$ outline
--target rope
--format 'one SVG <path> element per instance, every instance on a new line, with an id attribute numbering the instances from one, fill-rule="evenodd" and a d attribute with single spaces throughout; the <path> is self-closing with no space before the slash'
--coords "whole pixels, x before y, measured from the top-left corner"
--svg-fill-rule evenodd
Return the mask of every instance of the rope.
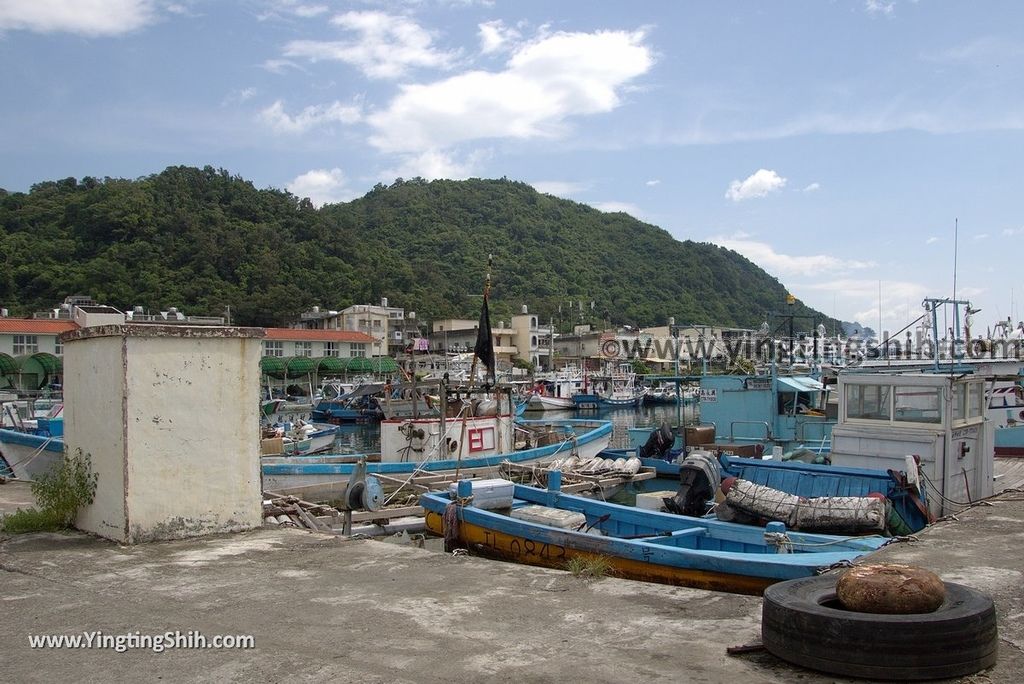
<path id="1" fill-rule="evenodd" d="M 13 475 L 13 469 L 15 465 L 20 466 L 27 466 L 44 451 L 46 447 L 53 439 L 52 437 L 48 437 L 32 454 L 20 461 L 10 461 L 8 465 Z"/>
<path id="2" fill-rule="evenodd" d="M 776 553 L 791 553 L 793 549 L 793 543 L 787 533 L 783 532 L 766 532 L 764 534 L 765 541 L 768 545 L 776 547 Z"/>
<path id="3" fill-rule="evenodd" d="M 432 450 L 427 454 L 405 481 L 402 482 L 397 489 L 388 496 L 383 505 L 387 506 L 400 491 L 406 486 L 420 473 L 421 473 L 431 458 L 442 446 L 447 444 L 447 439 L 452 428 L 449 426 L 442 437 Z M 456 420 L 467 407 L 464 405 L 459 414 L 455 415 Z"/>
<path id="4" fill-rule="evenodd" d="M 471 496 L 466 498 L 461 498 L 457 497 L 446 505 L 442 518 L 443 527 L 444 547 L 446 553 L 453 552 L 458 548 L 461 548 L 459 522 L 460 521 L 459 512 L 462 506 L 469 505 L 473 497 Z"/>

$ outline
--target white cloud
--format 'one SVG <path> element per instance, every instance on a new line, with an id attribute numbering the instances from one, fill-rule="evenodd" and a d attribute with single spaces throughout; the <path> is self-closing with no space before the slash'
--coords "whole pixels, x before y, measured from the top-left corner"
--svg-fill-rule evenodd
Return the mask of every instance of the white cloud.
<path id="1" fill-rule="evenodd" d="M 299 71 L 303 71 L 302 67 L 301 67 L 293 61 L 278 59 L 265 60 L 261 67 L 270 72 L 277 74 L 283 74 L 289 69 L 294 69 Z"/>
<path id="2" fill-rule="evenodd" d="M 297 177 L 287 184 L 287 189 L 298 197 L 307 197 L 318 207 L 328 203 L 334 203 L 347 201 L 358 195 L 347 188 L 345 175 L 338 167 L 329 170 L 325 169 L 312 170 Z"/>
<path id="3" fill-rule="evenodd" d="M 925 241 L 925 245 L 930 245 L 938 242 L 942 239 L 936 236 L 929 236 Z"/>
<path id="4" fill-rule="evenodd" d="M 646 181 L 645 185 L 652 187 L 660 184 L 661 183 L 660 179 L 654 179 Z"/>
<path id="5" fill-rule="evenodd" d="M 304 18 L 312 18 L 328 12 L 329 8 L 324 5 L 300 5 L 295 7 L 294 12 L 297 16 Z"/>
<path id="6" fill-rule="evenodd" d="M 816 182 L 813 182 L 802 189 L 803 192 L 812 192 L 816 191 L 820 189 L 820 184 Z"/>
<path id="7" fill-rule="evenodd" d="M 638 218 L 643 217 L 643 211 L 637 206 L 630 203 L 614 201 L 608 201 L 606 202 L 589 202 L 588 204 L 598 210 L 607 213 L 611 213 L 622 212 Z"/>
<path id="8" fill-rule="evenodd" d="M 559 181 L 537 181 L 530 184 L 539 192 L 565 198 L 568 198 L 583 191 L 589 189 L 589 185 L 577 182 Z"/>
<path id="9" fill-rule="evenodd" d="M 410 178 L 419 177 L 429 180 L 441 178 L 454 179 L 464 179 L 472 176 L 481 163 L 491 154 L 488 150 L 477 150 L 467 155 L 461 161 L 452 153 L 439 150 L 428 150 L 418 154 L 404 157 L 398 167 L 383 171 L 380 175 L 382 179 L 390 181 L 395 178 Z"/>
<path id="10" fill-rule="evenodd" d="M 894 2 L 886 2 L 883 0 L 866 0 L 865 5 L 866 11 L 870 14 L 874 14 L 891 15 L 894 10 Z"/>
<path id="11" fill-rule="evenodd" d="M 985 233 L 981 233 L 974 236 L 973 240 L 983 240 L 988 238 L 989 234 Z"/>
<path id="12" fill-rule="evenodd" d="M 737 202 L 754 198 L 761 198 L 784 187 L 787 182 L 785 178 L 779 176 L 775 171 L 761 168 L 743 181 L 733 180 L 724 196 L 728 199 Z"/>
<path id="13" fill-rule="evenodd" d="M 739 232 L 731 236 L 719 236 L 711 238 L 711 243 L 736 251 L 749 259 L 757 265 L 775 276 L 812 276 L 824 274 L 833 274 L 874 267 L 878 265 L 873 262 L 845 259 L 826 254 L 804 255 L 792 255 L 780 253 L 767 243 L 749 239 L 753 237 L 746 233 Z"/>
<path id="14" fill-rule="evenodd" d="M 1024 234 L 1024 226 L 1019 228 L 1011 229 L 1005 229 L 1001 232 L 1003 236 L 1011 237 L 1016 235 L 1020 235 Z"/>
<path id="15" fill-rule="evenodd" d="M 375 131 L 369 141 L 381 151 L 413 153 L 446 148 L 467 141 L 494 138 L 532 139 L 556 137 L 563 134 L 569 117 L 608 112 L 620 105 L 618 89 L 653 66 L 653 54 L 643 43 L 643 32 L 602 31 L 593 33 L 556 33 L 518 47 L 501 72 L 472 71 L 429 84 L 404 85 L 386 109 L 367 118 Z"/>
<path id="16" fill-rule="evenodd" d="M 351 124 L 361 120 L 361 111 L 359 107 L 354 105 L 344 105 L 338 101 L 325 105 L 309 106 L 294 116 L 290 115 L 285 111 L 283 101 L 277 100 L 270 106 L 262 110 L 258 115 L 261 120 L 278 132 L 282 133 L 301 134 L 315 127 L 331 123 Z"/>
<path id="17" fill-rule="evenodd" d="M 893 333 L 922 314 L 921 302 L 929 292 L 929 288 L 921 283 L 909 281 L 843 278 L 799 286 L 800 290 L 809 290 L 814 293 L 832 294 L 841 310 L 840 317 L 874 328 L 878 327 L 880 305 L 881 303 L 882 327 Z M 809 298 L 814 299 L 813 293 Z"/>
<path id="18" fill-rule="evenodd" d="M 313 62 L 325 60 L 341 61 L 359 68 L 368 78 L 392 79 L 401 77 L 412 67 L 449 68 L 457 54 L 435 50 L 430 33 L 409 18 L 376 11 L 357 12 L 353 11 L 332 17 L 331 23 L 358 35 L 353 41 L 328 41 L 298 40 L 289 42 L 285 47 L 284 57 L 305 58 Z"/>
<path id="19" fill-rule="evenodd" d="M 258 92 L 256 88 L 249 87 L 243 89 L 233 90 L 226 95 L 222 102 L 222 106 L 226 106 L 232 104 L 243 103 L 255 97 Z"/>
<path id="20" fill-rule="evenodd" d="M 139 29 L 155 21 L 156 15 L 152 0 L 4 0 L 0 5 L 0 30 L 26 30 L 41 33 L 65 32 L 93 37 L 119 35 Z"/>
<path id="21" fill-rule="evenodd" d="M 498 20 L 478 24 L 481 47 L 482 54 L 491 54 L 505 49 L 509 44 L 519 40 L 522 36 L 514 29 L 506 27 L 503 22 Z"/>

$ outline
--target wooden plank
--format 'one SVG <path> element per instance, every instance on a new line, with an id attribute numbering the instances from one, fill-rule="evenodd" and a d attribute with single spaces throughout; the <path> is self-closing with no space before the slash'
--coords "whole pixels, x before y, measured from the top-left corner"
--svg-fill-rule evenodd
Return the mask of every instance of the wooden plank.
<path id="1" fill-rule="evenodd" d="M 358 511 L 352 513 L 352 519 L 353 523 L 382 519 L 389 519 L 401 517 L 420 516 L 424 516 L 424 509 L 420 506 L 409 506 L 391 509 L 384 509 L 376 511 Z"/>
<path id="2" fill-rule="evenodd" d="M 293 504 L 293 509 L 311 531 L 321 531 L 320 527 L 299 504 Z"/>

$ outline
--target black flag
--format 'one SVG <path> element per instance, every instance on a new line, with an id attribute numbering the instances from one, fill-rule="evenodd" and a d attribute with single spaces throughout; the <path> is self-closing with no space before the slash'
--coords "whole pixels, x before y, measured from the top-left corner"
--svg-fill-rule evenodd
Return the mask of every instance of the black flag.
<path id="1" fill-rule="evenodd" d="M 488 298 L 485 294 L 479 321 L 477 338 L 474 349 L 474 353 L 487 369 L 487 377 L 493 384 L 496 376 L 496 364 L 489 315 Z"/>

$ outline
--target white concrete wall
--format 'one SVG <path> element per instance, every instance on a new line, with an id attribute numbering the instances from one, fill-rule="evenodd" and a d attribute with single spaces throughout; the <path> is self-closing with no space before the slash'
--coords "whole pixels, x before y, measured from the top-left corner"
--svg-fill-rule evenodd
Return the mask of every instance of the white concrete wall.
<path id="1" fill-rule="evenodd" d="M 64 422 L 66 453 L 75 453 L 78 449 L 91 457 L 93 471 L 99 474 L 94 504 L 80 511 L 76 524 L 80 529 L 120 541 L 127 541 L 125 493 L 125 461 L 123 417 L 123 358 L 121 337 L 102 337 L 65 344 L 64 365 Z"/>
<path id="2" fill-rule="evenodd" d="M 67 342 L 65 360 L 67 447 L 90 452 L 99 478 L 96 502 L 80 515 L 79 527 L 119 541 L 133 543 L 248 529 L 262 524 L 258 415 L 260 339 L 225 335 L 215 329 L 185 328 L 166 326 L 115 326 L 96 332 L 82 330 L 83 338 Z M 112 334 L 110 330 L 128 330 L 126 334 Z"/>

